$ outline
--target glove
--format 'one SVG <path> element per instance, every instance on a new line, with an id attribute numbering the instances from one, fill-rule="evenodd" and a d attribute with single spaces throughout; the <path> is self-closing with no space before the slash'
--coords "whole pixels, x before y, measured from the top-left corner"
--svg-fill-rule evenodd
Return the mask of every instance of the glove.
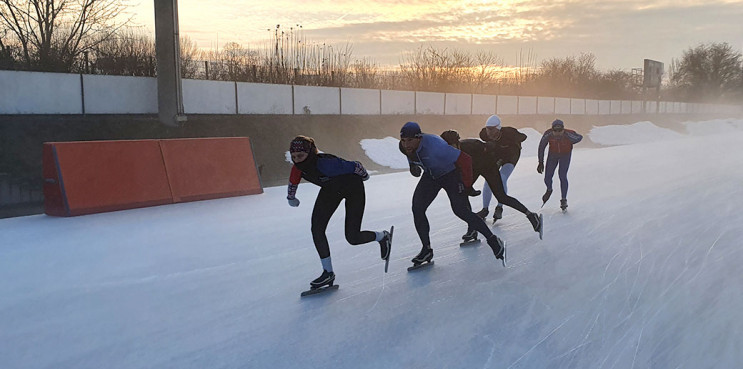
<path id="1" fill-rule="evenodd" d="M 420 166 L 416 165 L 410 165 L 410 173 L 415 177 L 420 177 L 422 173 Z"/>
<path id="2" fill-rule="evenodd" d="M 542 174 L 544 170 L 544 166 L 542 162 L 540 162 L 537 167 L 537 172 L 540 174 Z"/>
<path id="3" fill-rule="evenodd" d="M 504 163 L 503 159 L 498 159 L 496 162 L 496 166 L 499 168 L 503 166 Z"/>
<path id="4" fill-rule="evenodd" d="M 300 203 L 300 200 L 294 197 L 289 198 L 288 196 L 287 201 L 288 199 L 288 204 L 292 207 L 298 207 Z"/>
<path id="5" fill-rule="evenodd" d="M 360 162 L 356 161 L 355 164 L 355 168 L 354 173 L 362 178 L 362 181 L 365 181 L 369 179 L 369 175 L 368 173 Z"/>

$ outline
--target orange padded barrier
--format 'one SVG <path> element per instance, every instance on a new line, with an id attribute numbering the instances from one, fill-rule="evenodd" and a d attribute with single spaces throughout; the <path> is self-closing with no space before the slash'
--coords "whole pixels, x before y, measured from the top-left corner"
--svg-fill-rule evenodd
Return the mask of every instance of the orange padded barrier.
<path id="1" fill-rule="evenodd" d="M 167 172 L 175 202 L 182 202 L 263 193 L 262 188 L 256 168 L 249 138 L 245 137 L 236 137 L 232 138 L 209 138 L 162 140 L 161 146 Z"/>
<path id="2" fill-rule="evenodd" d="M 206 199 L 259 193 L 263 192 L 248 138 L 213 138 L 201 139 L 107 141 L 45 143 L 43 149 L 43 162 L 45 206 L 46 215 L 70 216 Z"/>
<path id="3" fill-rule="evenodd" d="M 51 143 L 52 152 L 60 191 L 64 200 L 64 216 L 70 216 L 173 203 L 158 140 L 138 140 L 136 141 L 104 141 Z M 59 215 L 47 206 L 45 201 L 46 214 Z M 49 167 L 45 160 L 44 167 Z"/>

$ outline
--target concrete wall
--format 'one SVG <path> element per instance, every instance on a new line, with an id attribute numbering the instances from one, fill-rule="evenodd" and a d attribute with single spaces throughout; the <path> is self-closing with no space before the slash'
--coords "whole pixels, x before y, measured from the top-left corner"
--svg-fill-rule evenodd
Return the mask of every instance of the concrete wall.
<path id="1" fill-rule="evenodd" d="M 411 91 L 405 91 L 381 90 L 382 111 L 382 115 L 415 114 L 415 92 Z"/>
<path id="2" fill-rule="evenodd" d="M 157 83 L 156 78 L 146 77 L 93 75 L 83 75 L 85 114 L 158 114 Z M 114 84 L 117 88 L 111 88 Z"/>
<path id="3" fill-rule="evenodd" d="M 340 115 L 340 89 L 336 87 L 297 86 L 294 86 L 294 110 L 295 114 L 329 115 Z"/>
<path id="4" fill-rule="evenodd" d="M 183 80 L 184 107 L 187 114 L 243 114 L 384 115 L 414 114 L 439 115 L 488 115 L 492 114 L 515 115 L 571 115 L 641 114 L 650 108 L 641 101 L 618 101 L 522 96 L 502 96 L 475 94 L 424 92 L 284 85 L 236 82 L 196 80 Z M 157 114 L 156 78 L 147 77 L 86 75 L 34 72 L 0 71 L 0 114 Z M 743 105 L 686 104 L 665 102 L 659 108 L 650 111 L 660 113 L 716 113 L 743 114 Z"/>
<path id="5" fill-rule="evenodd" d="M 571 107 L 570 114 L 576 114 L 581 115 L 585 114 L 585 100 L 583 99 L 571 99 L 570 103 Z"/>
<path id="6" fill-rule="evenodd" d="M 525 114 L 530 115 L 537 114 L 537 97 L 526 96 L 522 96 L 518 98 L 518 114 Z"/>
<path id="7" fill-rule="evenodd" d="M 599 100 L 594 100 L 589 99 L 585 100 L 585 114 L 588 115 L 598 115 L 599 113 Z"/>
<path id="8" fill-rule="evenodd" d="M 468 115 L 472 113 L 472 101 L 473 97 L 471 94 L 467 94 L 445 93 L 445 100 L 446 101 L 445 108 L 445 115 Z"/>
<path id="9" fill-rule="evenodd" d="M 381 105 L 380 90 L 368 89 L 364 89 L 340 88 L 341 98 L 341 114 L 356 115 L 377 115 L 381 114 Z"/>
<path id="10" fill-rule="evenodd" d="M 472 114 L 477 115 L 491 115 L 495 114 L 496 110 L 496 96 L 492 95 L 473 94 L 473 101 Z"/>
<path id="11" fill-rule="evenodd" d="M 182 83 L 184 112 L 187 114 L 237 114 L 237 103 L 235 82 L 182 79 Z"/>
<path id="12" fill-rule="evenodd" d="M 74 74 L 7 71 L 0 70 L 0 114 L 83 114 L 81 79 L 80 75 Z"/>
<path id="13" fill-rule="evenodd" d="M 444 115 L 445 97 L 445 93 L 429 92 L 416 92 L 415 96 L 416 102 L 416 114 L 421 114 L 428 115 L 426 114 Z"/>
<path id="14" fill-rule="evenodd" d="M 502 115 L 514 114 L 518 114 L 518 96 L 506 96 L 498 95 L 497 100 L 497 114 Z"/>
<path id="15" fill-rule="evenodd" d="M 566 114 L 570 114 L 571 112 L 571 99 L 569 98 L 555 98 L 555 114 L 565 115 Z"/>
<path id="16" fill-rule="evenodd" d="M 292 95 L 292 85 L 269 84 L 251 83 L 237 82 L 238 104 L 238 114 L 293 114 Z"/>
<path id="17" fill-rule="evenodd" d="M 551 97 L 538 97 L 537 102 L 537 114 L 555 114 L 555 98 Z"/>

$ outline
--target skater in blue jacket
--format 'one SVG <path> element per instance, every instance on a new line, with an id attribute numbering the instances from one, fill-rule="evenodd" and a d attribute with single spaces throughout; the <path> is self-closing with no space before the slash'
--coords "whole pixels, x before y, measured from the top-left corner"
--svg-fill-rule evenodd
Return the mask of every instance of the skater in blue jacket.
<path id="1" fill-rule="evenodd" d="M 400 131 L 400 151 L 405 154 L 409 162 L 411 174 L 420 178 L 413 195 L 412 204 L 412 209 L 416 230 L 422 243 L 421 252 L 411 260 L 416 265 L 432 261 L 433 253 L 429 236 L 430 227 L 426 214 L 427 209 L 442 189 L 447 193 L 454 214 L 480 233 L 484 235 L 496 258 L 502 260 L 505 267 L 505 246 L 502 240 L 492 233 L 483 220 L 473 213 L 470 209 L 468 195 L 476 196 L 480 193 L 472 188 L 472 162 L 470 156 L 447 144 L 441 137 L 431 134 L 423 134 L 419 125 L 415 122 L 407 122 Z"/>

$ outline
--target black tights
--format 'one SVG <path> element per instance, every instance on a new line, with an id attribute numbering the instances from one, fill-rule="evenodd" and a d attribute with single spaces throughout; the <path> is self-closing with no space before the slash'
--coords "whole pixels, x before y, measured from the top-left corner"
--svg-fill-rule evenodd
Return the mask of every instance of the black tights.
<path id="1" fill-rule="evenodd" d="M 373 231 L 360 231 L 365 205 L 365 194 L 363 182 L 359 176 L 349 176 L 347 181 L 344 177 L 344 186 L 333 186 L 333 189 L 324 187 L 320 189 L 313 210 L 311 221 L 311 229 L 313 240 L 319 256 L 322 259 L 330 256 L 329 244 L 325 233 L 329 221 L 343 199 L 345 199 L 346 216 L 345 221 L 345 237 L 350 244 L 355 245 L 367 243 L 376 240 L 376 235 Z M 342 188 L 343 194 L 337 192 L 335 188 Z"/>
<path id="2" fill-rule="evenodd" d="M 412 203 L 412 208 L 415 226 L 423 245 L 430 247 L 430 241 L 429 237 L 430 227 L 426 214 L 427 209 L 439 193 L 441 189 L 445 190 L 449 198 L 451 207 L 455 215 L 466 222 L 472 227 L 489 239 L 493 234 L 482 219 L 473 213 L 469 204 L 469 200 L 467 195 L 459 192 L 459 186 L 461 182 L 461 178 L 458 171 L 455 170 L 437 179 L 433 179 L 428 173 L 423 173 L 414 193 Z"/>

